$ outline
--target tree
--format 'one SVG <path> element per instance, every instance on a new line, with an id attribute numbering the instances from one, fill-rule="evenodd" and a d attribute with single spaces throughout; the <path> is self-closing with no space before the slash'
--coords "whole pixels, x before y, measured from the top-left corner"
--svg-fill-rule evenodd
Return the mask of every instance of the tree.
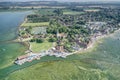
<path id="1" fill-rule="evenodd" d="M 59 15 L 63 15 L 63 11 L 61 9 L 57 9 L 52 12 L 56 13 L 59 17 Z"/>
<path id="2" fill-rule="evenodd" d="M 67 32 L 67 28 L 65 26 L 61 26 L 59 29 L 59 32 L 62 33 L 62 32 L 66 33 Z"/>
<path id="3" fill-rule="evenodd" d="M 29 33 L 31 33 L 32 27 L 30 26 L 25 30 Z"/>
<path id="4" fill-rule="evenodd" d="M 24 35 L 25 33 L 25 31 L 21 32 L 21 35 Z"/>
<path id="5" fill-rule="evenodd" d="M 36 39 L 36 42 L 39 43 L 43 43 L 43 39 Z"/>
<path id="6" fill-rule="evenodd" d="M 33 5 L 31 9 L 34 9 Z"/>

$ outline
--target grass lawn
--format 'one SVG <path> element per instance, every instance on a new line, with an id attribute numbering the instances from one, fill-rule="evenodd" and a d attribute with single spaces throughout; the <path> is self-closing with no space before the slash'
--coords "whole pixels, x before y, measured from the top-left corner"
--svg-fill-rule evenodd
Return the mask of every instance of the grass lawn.
<path id="1" fill-rule="evenodd" d="M 45 41 L 46 42 L 40 43 L 32 42 L 30 43 L 31 47 L 31 48 L 33 51 L 34 52 L 39 52 L 43 50 L 47 50 L 52 47 L 53 43 Z"/>
<path id="2" fill-rule="evenodd" d="M 39 26 L 37 27 L 42 26 L 48 26 L 49 24 L 49 22 L 43 22 L 39 23 L 24 23 L 20 25 L 23 27 L 30 27 L 28 26 L 34 27 L 36 27 Z"/>

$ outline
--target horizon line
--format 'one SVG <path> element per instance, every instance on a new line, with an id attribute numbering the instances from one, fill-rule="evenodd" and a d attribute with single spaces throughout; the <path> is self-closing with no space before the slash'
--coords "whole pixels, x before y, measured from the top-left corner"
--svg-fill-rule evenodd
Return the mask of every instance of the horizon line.
<path id="1" fill-rule="evenodd" d="M 107 3 L 116 2 L 120 2 L 120 1 L 114 1 L 116 0 L 110 1 L 62 1 L 52 0 L 54 1 L 48 0 L 44 0 L 36 1 L 32 0 L 30 1 L 0 1 L 1 2 L 94 2 L 92 3 L 99 2 L 104 3 L 109 2 Z"/>

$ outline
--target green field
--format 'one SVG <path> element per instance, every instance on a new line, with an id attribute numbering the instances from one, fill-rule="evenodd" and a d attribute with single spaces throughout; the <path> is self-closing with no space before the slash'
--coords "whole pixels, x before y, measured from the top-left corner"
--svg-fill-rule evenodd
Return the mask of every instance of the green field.
<path id="1" fill-rule="evenodd" d="M 49 25 L 49 22 L 42 22 L 38 23 L 24 23 L 20 25 L 23 27 L 30 27 L 28 26 L 34 27 L 47 26 Z"/>
<path id="2" fill-rule="evenodd" d="M 84 14 L 84 12 L 80 12 L 74 11 L 63 11 L 63 14 L 66 15 L 75 15 L 80 14 Z"/>
<path id="3" fill-rule="evenodd" d="M 47 50 L 52 47 L 53 44 L 50 42 L 44 41 L 46 42 L 40 43 L 32 42 L 30 43 L 31 47 L 31 48 L 33 51 L 34 52 L 39 52 L 45 50 Z"/>
<path id="4" fill-rule="evenodd" d="M 97 12 L 101 10 L 99 9 L 84 9 L 84 11 L 93 12 Z"/>
<path id="5" fill-rule="evenodd" d="M 106 79 L 105 79 L 106 73 L 101 71 L 102 70 L 96 69 L 92 69 L 90 65 L 89 67 L 89 64 L 85 63 L 82 62 L 78 60 L 79 61 L 73 60 L 75 61 L 59 61 L 45 62 L 39 63 L 28 68 L 23 69 L 19 71 L 17 71 L 13 73 L 7 78 L 5 79 L 10 80 L 14 79 L 17 80 L 108 80 Z M 85 67 L 82 66 L 87 66 Z"/>
<path id="6" fill-rule="evenodd" d="M 43 15 L 48 15 L 55 14 L 52 12 L 56 9 L 41 9 L 37 11 L 35 11 L 35 13 Z"/>

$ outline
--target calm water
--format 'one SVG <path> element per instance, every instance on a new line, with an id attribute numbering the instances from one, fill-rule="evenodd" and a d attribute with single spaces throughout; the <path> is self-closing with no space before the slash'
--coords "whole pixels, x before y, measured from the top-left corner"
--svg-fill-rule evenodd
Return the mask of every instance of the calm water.
<path id="1" fill-rule="evenodd" d="M 94 48 L 94 50 L 90 52 L 86 52 L 85 54 L 74 55 L 70 56 L 64 60 L 70 60 L 68 61 L 76 60 L 80 61 L 89 65 L 90 65 L 94 66 L 90 68 L 87 68 L 87 66 L 80 64 L 78 65 L 84 68 L 80 68 L 82 69 L 86 68 L 85 71 L 83 70 L 84 71 L 79 73 L 85 75 L 89 75 L 94 78 L 91 80 L 96 80 L 96 76 L 93 76 L 96 74 L 99 79 L 100 80 L 102 80 L 99 78 L 103 77 L 105 77 L 101 79 L 104 80 L 120 80 L 120 40 L 117 39 L 120 38 L 120 32 L 118 32 L 113 35 L 108 37 L 103 40 L 102 39 L 102 43 L 98 43 L 96 48 Z M 39 61 L 34 61 L 30 63 L 25 64 L 21 66 L 14 65 L 13 62 L 16 58 L 18 55 L 22 55 L 26 49 L 24 46 L 19 43 L 15 43 L 5 42 L 13 39 L 17 36 L 16 34 L 18 26 L 24 19 L 25 15 L 29 13 L 30 12 L 3 12 L 1 13 L 0 14 L 0 80 L 4 78 L 10 73 L 22 68 L 38 63 L 41 61 L 54 60 L 63 60 L 63 59 L 52 57 L 44 57 Z M 84 77 L 84 79 L 82 80 L 90 80 L 89 77 Z M 94 75 L 92 74 L 90 73 L 94 73 Z M 17 73 L 18 72 L 14 73 L 17 74 Z M 12 80 L 15 78 L 11 79 Z M 34 67 L 33 68 L 34 70 Z"/>
<path id="2" fill-rule="evenodd" d="M 2 69 L 9 66 L 13 64 L 14 59 L 19 55 L 23 54 L 26 48 L 27 47 L 25 47 L 19 43 L 16 43 L 8 42 L 6 41 L 10 41 L 14 39 L 15 39 L 15 38 L 17 35 L 17 30 L 20 23 L 24 21 L 25 16 L 29 13 L 31 12 L 1 12 L 0 15 L 0 69 Z"/>
<path id="3" fill-rule="evenodd" d="M 16 37 L 16 33 L 18 26 L 24 19 L 25 15 L 29 13 L 30 12 L 1 12 L 0 15 L 0 41 L 4 41 L 14 39 L 12 38 Z"/>

